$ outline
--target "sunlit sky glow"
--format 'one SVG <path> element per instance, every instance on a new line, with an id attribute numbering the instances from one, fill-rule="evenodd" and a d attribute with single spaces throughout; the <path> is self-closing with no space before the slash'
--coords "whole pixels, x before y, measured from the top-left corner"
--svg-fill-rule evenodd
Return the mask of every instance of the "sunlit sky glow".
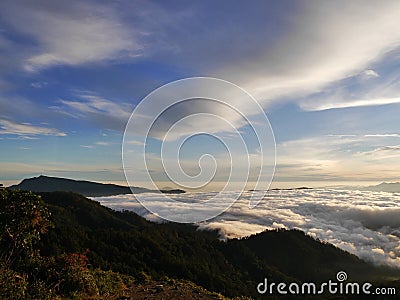
<path id="1" fill-rule="evenodd" d="M 277 143 L 277 167 L 274 181 L 276 186 L 308 183 L 313 185 L 361 182 L 400 181 L 400 29 L 400 1 L 251 1 L 148 1 L 38 1 L 2 0 L 0 6 L 0 182 L 8 184 L 18 182 L 23 178 L 42 174 L 107 182 L 125 183 L 121 160 L 121 146 L 124 127 L 132 110 L 148 93 L 168 82 L 191 76 L 211 76 L 230 81 L 244 88 L 258 100 L 269 117 Z M 199 166 L 189 147 L 187 159 L 194 158 L 192 172 Z M 190 146 L 198 151 L 199 143 Z M 192 124 L 201 127 L 205 124 Z"/>

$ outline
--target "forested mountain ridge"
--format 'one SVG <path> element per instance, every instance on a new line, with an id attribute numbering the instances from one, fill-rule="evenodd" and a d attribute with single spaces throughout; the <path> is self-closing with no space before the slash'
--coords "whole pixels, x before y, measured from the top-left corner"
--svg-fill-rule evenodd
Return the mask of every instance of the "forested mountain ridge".
<path id="1" fill-rule="evenodd" d="M 273 281 L 311 281 L 320 282 L 335 278 L 337 271 L 346 270 L 352 279 L 365 280 L 390 272 L 400 275 L 399 271 L 383 270 L 366 263 L 358 258 L 330 244 L 320 242 L 300 231 L 294 230 L 282 230 L 268 231 L 239 240 L 235 239 L 225 242 L 219 241 L 217 232 L 198 231 L 196 226 L 172 223 L 158 224 L 150 222 L 132 212 L 116 212 L 80 195 L 69 193 L 40 193 L 45 203 L 47 203 L 57 226 L 48 233 L 41 242 L 42 253 L 55 254 L 65 251 L 76 253 L 90 248 L 88 256 L 94 266 L 136 276 L 142 271 L 156 278 L 167 276 L 190 280 L 212 291 L 216 291 L 229 296 L 247 295 L 257 297 L 256 285 L 266 277 Z"/>
<path id="2" fill-rule="evenodd" d="M 139 193 L 153 192 L 155 191 L 140 187 L 130 187 L 113 184 L 106 184 L 82 180 L 77 180 L 40 175 L 40 176 L 22 180 L 19 184 L 8 187 L 14 190 L 18 189 L 23 190 L 28 190 L 34 192 L 53 192 L 62 191 L 78 193 L 87 197 L 92 197 L 111 196 L 124 194 Z M 185 191 L 178 189 L 160 190 L 165 193 L 184 193 Z"/>
<path id="3" fill-rule="evenodd" d="M 18 185 L 14 185 L 9 187 L 11 189 L 15 189 L 28 190 L 34 192 L 46 192 L 67 191 L 79 193 L 85 196 L 109 196 L 121 194 L 128 194 L 132 192 L 129 187 L 112 184 L 104 184 L 87 181 L 80 181 L 71 179 L 52 177 L 42 175 L 37 177 L 29 178 L 22 180 Z M 144 188 L 143 191 L 147 191 Z"/>
<path id="4" fill-rule="evenodd" d="M 0 299 L 15 300 L 25 299 L 29 300 L 76 299 L 148 299 L 204 299 L 227 299 L 220 294 L 209 291 L 189 281 L 165 277 L 158 279 L 154 279 L 144 272 L 139 272 L 135 277 L 125 274 L 93 267 L 88 258 L 89 249 L 79 252 L 69 252 L 65 249 L 61 249 L 60 253 L 52 253 L 48 255 L 43 255 L 38 247 L 38 243 L 43 236 L 59 225 L 62 219 L 52 217 L 47 205 L 36 195 L 29 191 L 2 189 L 0 193 Z M 70 239 L 74 240 L 76 236 L 72 235 Z"/>

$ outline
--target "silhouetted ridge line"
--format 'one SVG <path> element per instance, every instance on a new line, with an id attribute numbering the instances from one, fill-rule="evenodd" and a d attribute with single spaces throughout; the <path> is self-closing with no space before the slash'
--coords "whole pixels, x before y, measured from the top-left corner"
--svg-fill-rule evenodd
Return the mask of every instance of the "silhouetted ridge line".
<path id="1" fill-rule="evenodd" d="M 22 180 L 18 185 L 9 186 L 10 189 L 15 189 L 28 190 L 34 192 L 52 192 L 61 191 L 78 193 L 88 197 L 92 197 L 111 196 L 135 193 L 158 192 L 156 191 L 140 187 L 130 187 L 113 184 L 106 184 L 82 180 L 77 180 L 40 175 L 40 176 Z M 164 193 L 185 193 L 185 191 L 178 189 L 174 189 L 170 190 L 160 190 Z"/>

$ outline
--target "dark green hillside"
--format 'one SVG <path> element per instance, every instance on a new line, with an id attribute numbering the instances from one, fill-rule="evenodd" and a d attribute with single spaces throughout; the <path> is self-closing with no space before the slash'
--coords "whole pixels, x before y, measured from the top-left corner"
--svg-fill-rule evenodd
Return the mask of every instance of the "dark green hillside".
<path id="1" fill-rule="evenodd" d="M 197 231 L 195 226 L 171 223 L 165 224 L 150 223 L 132 212 L 116 212 L 77 194 L 60 192 L 56 193 L 41 193 L 42 198 L 49 206 L 56 227 L 50 230 L 41 242 L 42 254 L 55 255 L 65 252 L 80 252 L 90 248 L 88 255 L 92 266 L 137 276 L 143 271 L 155 278 L 161 278 L 166 275 L 171 277 L 188 279 L 213 291 L 217 291 L 229 296 L 244 295 L 257 296 L 255 285 L 265 277 L 273 281 L 306 281 L 313 280 L 318 282 L 333 279 L 339 270 L 346 270 L 353 279 L 365 279 L 371 275 L 380 275 L 382 271 L 362 261 L 356 257 L 329 244 L 319 242 L 299 231 L 292 230 L 269 231 L 240 240 L 233 240 L 226 242 L 219 241 L 215 232 Z"/>
<path id="2" fill-rule="evenodd" d="M 57 226 L 46 235 L 42 242 L 42 253 L 47 255 L 65 252 L 79 252 L 90 248 L 89 259 L 94 266 L 134 275 L 138 274 L 143 271 L 156 278 L 166 275 L 179 278 L 185 278 L 207 287 L 212 290 L 224 291 L 234 290 L 238 282 L 244 281 L 236 267 L 225 259 L 221 247 L 227 246 L 218 240 L 216 233 L 196 231 L 196 227 L 178 224 L 158 224 L 152 223 L 131 212 L 115 212 L 77 194 L 67 193 L 41 193 L 42 199 L 47 203 Z"/>
<path id="3" fill-rule="evenodd" d="M 120 273 L 93 267 L 87 256 L 89 250 L 78 252 L 70 252 L 65 248 L 60 250 L 58 254 L 54 252 L 44 256 L 38 249 L 38 243 L 48 231 L 64 221 L 70 225 L 76 222 L 69 219 L 72 215 L 60 213 L 61 219 L 51 217 L 51 213 L 46 205 L 39 196 L 27 191 L 15 191 L 3 188 L 0 192 L 0 298 L 9 300 L 32 299 L 48 300 L 53 299 L 152 299 L 226 299 L 222 295 L 210 292 L 199 286 L 186 280 L 177 280 L 164 277 L 160 280 L 152 279 L 147 273 L 139 272 L 135 277 Z M 58 197 L 59 204 L 67 205 L 70 199 L 71 205 L 84 204 L 81 209 L 92 209 L 94 204 L 87 200 L 81 203 L 74 201 L 71 194 L 63 194 L 67 197 Z M 69 231 L 63 233 L 62 241 L 66 241 L 69 233 L 72 241 L 81 238 L 88 238 L 79 234 L 79 229 L 71 227 Z M 112 216 L 102 215 L 106 218 L 101 220 L 94 213 L 90 221 L 99 222 L 92 225 L 102 227 L 104 223 L 112 223 L 116 219 Z M 116 221 L 116 226 L 124 230 L 124 222 Z M 68 210 L 58 206 L 64 213 Z M 50 219 L 57 220 L 57 224 L 52 223 Z"/>
<path id="4" fill-rule="evenodd" d="M 228 242 L 229 248 L 233 253 L 241 253 L 243 249 L 257 257 L 258 260 L 269 266 L 273 266 L 278 269 L 283 273 L 294 278 L 306 281 L 320 282 L 328 278 L 335 278 L 337 272 L 344 269 L 352 279 L 362 279 L 361 273 L 365 277 L 364 272 L 372 271 L 370 266 L 355 256 L 343 251 L 332 245 L 327 243 L 322 243 L 298 230 L 277 230 L 275 231 L 267 231 L 239 240 L 233 240 Z"/>

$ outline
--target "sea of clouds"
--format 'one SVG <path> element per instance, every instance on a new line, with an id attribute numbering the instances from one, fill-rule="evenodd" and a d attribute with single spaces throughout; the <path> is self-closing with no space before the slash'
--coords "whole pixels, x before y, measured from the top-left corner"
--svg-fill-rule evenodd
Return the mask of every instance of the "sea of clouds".
<path id="1" fill-rule="evenodd" d="M 246 192 L 227 211 L 211 220 L 197 224 L 200 230 L 218 230 L 222 239 L 247 236 L 267 229 L 278 228 L 297 228 L 316 238 L 333 244 L 369 262 L 400 267 L 400 193 L 390 193 L 362 191 L 352 191 L 328 189 L 310 189 L 308 190 L 277 190 L 269 191 L 257 207 L 249 209 L 249 198 L 253 192 Z M 146 194 L 147 205 L 160 211 L 164 210 L 177 213 L 192 202 L 203 201 L 213 196 L 214 193 L 189 193 L 170 196 L 177 200 L 176 204 L 166 206 L 159 194 Z M 133 195 L 121 195 L 110 197 L 97 197 L 93 199 L 108 207 L 117 210 L 131 210 L 151 221 L 162 222 L 163 220 L 151 213 L 138 202 Z M 237 195 L 234 193 L 226 192 L 221 201 Z M 209 208 L 215 210 L 219 204 L 215 204 Z"/>

